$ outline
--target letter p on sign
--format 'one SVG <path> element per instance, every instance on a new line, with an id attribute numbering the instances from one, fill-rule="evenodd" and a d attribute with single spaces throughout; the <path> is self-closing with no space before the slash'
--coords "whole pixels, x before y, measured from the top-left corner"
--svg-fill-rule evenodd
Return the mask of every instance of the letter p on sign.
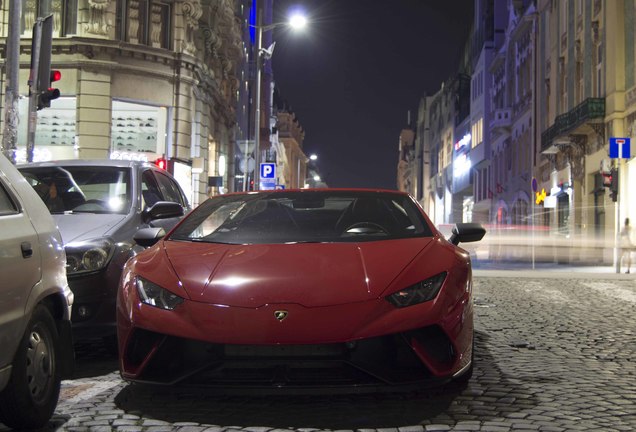
<path id="1" fill-rule="evenodd" d="M 260 169 L 261 178 L 264 179 L 275 179 L 275 164 L 273 163 L 262 163 Z"/>

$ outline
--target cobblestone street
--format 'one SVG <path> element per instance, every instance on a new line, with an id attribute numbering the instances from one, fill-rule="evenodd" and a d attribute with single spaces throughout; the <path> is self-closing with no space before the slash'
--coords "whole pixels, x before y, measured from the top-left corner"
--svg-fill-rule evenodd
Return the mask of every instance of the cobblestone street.
<path id="1" fill-rule="evenodd" d="M 117 372 L 115 358 L 88 348 L 78 348 L 78 379 L 64 382 L 60 402 L 48 430 L 71 431 L 180 431 L 185 432 L 238 430 L 260 432 L 281 429 L 307 432 L 314 430 L 372 430 L 409 432 L 430 431 L 636 431 L 636 281 L 624 278 L 588 278 L 580 274 L 578 279 L 499 277 L 481 276 L 475 277 L 476 370 L 467 388 L 449 387 L 428 393 L 387 395 L 274 397 L 218 396 L 204 391 L 168 388 L 157 390 L 122 382 Z"/>

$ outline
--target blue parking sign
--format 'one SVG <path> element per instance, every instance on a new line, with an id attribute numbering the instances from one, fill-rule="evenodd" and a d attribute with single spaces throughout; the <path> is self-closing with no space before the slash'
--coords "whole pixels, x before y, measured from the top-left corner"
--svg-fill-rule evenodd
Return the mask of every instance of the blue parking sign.
<path id="1" fill-rule="evenodd" d="M 260 166 L 260 178 L 263 179 L 275 179 L 276 177 L 276 164 L 274 163 L 261 163 Z"/>
<path id="2" fill-rule="evenodd" d="M 623 158 L 630 159 L 630 138 L 621 138 L 613 137 L 609 139 L 609 158 Z"/>

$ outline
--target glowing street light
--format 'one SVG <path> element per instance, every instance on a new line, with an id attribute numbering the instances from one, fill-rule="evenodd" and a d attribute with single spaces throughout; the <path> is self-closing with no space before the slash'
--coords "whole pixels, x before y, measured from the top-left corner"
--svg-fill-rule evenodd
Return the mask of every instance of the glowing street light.
<path id="1" fill-rule="evenodd" d="M 258 9 L 257 14 L 258 24 L 250 27 L 257 29 L 257 38 L 256 81 L 256 98 L 255 103 L 256 107 L 254 127 L 255 129 L 254 136 L 255 148 L 254 146 L 255 160 L 254 190 L 260 190 L 260 118 L 261 84 L 261 74 L 264 60 L 270 59 L 273 53 L 275 42 L 267 49 L 262 49 L 262 37 L 263 31 L 267 31 L 279 26 L 289 26 L 293 29 L 297 30 L 306 27 L 307 21 L 305 17 L 297 13 L 291 16 L 288 22 L 273 23 L 268 25 L 262 25 L 262 10 Z"/>

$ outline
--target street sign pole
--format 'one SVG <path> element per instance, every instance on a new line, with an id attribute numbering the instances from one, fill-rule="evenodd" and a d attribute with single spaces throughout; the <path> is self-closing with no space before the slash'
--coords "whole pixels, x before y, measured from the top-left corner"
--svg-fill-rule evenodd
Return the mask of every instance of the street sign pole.
<path id="1" fill-rule="evenodd" d="M 53 14 L 46 17 L 39 17 L 33 27 L 33 34 L 31 56 L 31 67 L 28 84 L 29 88 L 28 118 L 27 147 L 26 145 L 27 162 L 33 162 L 33 158 L 37 120 L 37 109 L 40 93 L 46 89 L 42 86 L 47 86 L 49 82 L 53 24 Z"/>
<path id="2" fill-rule="evenodd" d="M 42 19 L 38 18 L 33 28 L 31 59 L 31 67 L 28 84 L 29 88 L 28 113 L 26 156 L 27 162 L 33 162 L 34 145 L 37 122 L 37 101 L 40 89 L 37 88 L 39 75 L 39 63 L 41 46 L 42 28 Z"/>
<path id="3" fill-rule="evenodd" d="M 538 189 L 538 184 L 536 178 L 533 177 L 531 181 L 531 189 L 533 193 L 530 200 L 531 202 L 531 245 L 532 265 L 532 269 L 535 270 L 535 200 L 533 195 L 537 193 Z"/>
<path id="4" fill-rule="evenodd" d="M 624 183 L 624 177 L 626 177 L 626 169 L 625 160 L 631 158 L 631 139 L 628 137 L 609 137 L 609 156 L 612 161 L 612 164 L 618 176 L 618 182 L 614 198 L 615 211 L 614 248 L 614 255 L 613 253 L 615 272 L 620 273 L 621 260 L 620 241 L 621 220 L 620 213 L 620 205 L 621 197 L 625 191 L 625 187 L 621 187 L 621 183 Z"/>

